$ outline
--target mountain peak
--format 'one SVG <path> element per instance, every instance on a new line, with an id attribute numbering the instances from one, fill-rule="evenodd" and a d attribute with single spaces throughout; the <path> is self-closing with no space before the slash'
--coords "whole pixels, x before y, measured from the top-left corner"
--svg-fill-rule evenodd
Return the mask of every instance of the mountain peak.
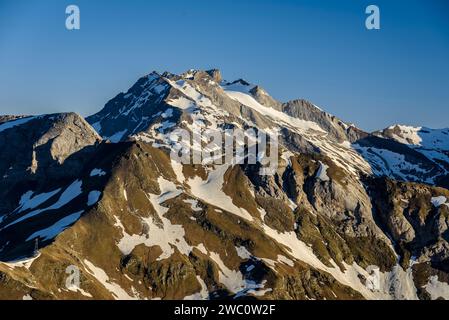
<path id="1" fill-rule="evenodd" d="M 222 78 L 220 70 L 213 68 L 215 69 L 206 70 L 194 69 L 190 69 L 183 73 L 178 76 L 184 79 L 194 80 L 199 79 L 202 77 L 207 76 L 217 83 L 220 83 L 222 80 Z M 172 77 L 174 76 L 170 77 L 168 78 L 174 78 Z"/>
<path id="2" fill-rule="evenodd" d="M 206 73 L 210 75 L 215 82 L 220 83 L 222 80 L 222 76 L 220 70 L 216 69 L 211 69 L 206 71 Z"/>

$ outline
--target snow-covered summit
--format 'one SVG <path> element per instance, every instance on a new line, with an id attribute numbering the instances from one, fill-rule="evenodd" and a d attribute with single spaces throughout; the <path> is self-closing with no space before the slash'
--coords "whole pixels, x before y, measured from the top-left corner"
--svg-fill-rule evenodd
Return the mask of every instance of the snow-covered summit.
<path id="1" fill-rule="evenodd" d="M 400 127 L 387 129 L 382 133 L 370 134 L 328 113 L 311 102 L 301 99 L 284 102 L 276 100 L 262 87 L 241 78 L 234 81 L 224 80 L 220 71 L 215 69 L 205 71 L 192 69 L 178 75 L 168 72 L 161 73 L 153 72 L 141 78 L 125 93 L 121 93 L 107 103 L 101 111 L 87 118 L 88 122 L 106 139 L 114 142 L 125 141 L 131 137 L 162 144 L 167 143 L 169 133 L 179 127 L 191 130 L 197 129 L 203 125 L 212 129 L 232 126 L 243 128 L 251 127 L 281 133 L 281 142 L 288 149 L 303 152 L 316 150 L 334 160 L 336 164 L 348 172 L 353 173 L 384 175 L 397 179 L 430 183 L 437 183 L 436 178 L 446 174 L 445 165 L 433 163 L 439 160 L 449 163 L 449 158 L 437 151 L 446 147 L 448 142 L 445 138 L 447 130 L 433 131 L 423 128 Z M 417 145 L 430 150 L 423 157 L 421 150 L 415 150 Z"/>

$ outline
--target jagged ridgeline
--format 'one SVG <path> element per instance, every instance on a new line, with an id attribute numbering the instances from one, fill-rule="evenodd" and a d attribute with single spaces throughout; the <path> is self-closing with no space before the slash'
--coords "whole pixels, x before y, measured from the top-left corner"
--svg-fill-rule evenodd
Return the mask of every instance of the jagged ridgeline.
<path id="1" fill-rule="evenodd" d="M 218 70 L 203 71 L 192 70 L 180 75 L 154 72 L 141 78 L 125 93 L 121 93 L 107 103 L 101 111 L 85 119 L 74 113 L 33 116 L 0 116 L 0 299 L 210 299 L 233 298 L 274 299 L 449 299 L 449 175 L 449 131 L 396 125 L 373 133 L 368 133 L 329 114 L 304 99 L 280 103 L 259 86 L 241 80 L 225 81 Z M 273 175 L 260 175 L 260 164 L 181 164 L 169 157 L 173 144 L 169 134 L 180 128 L 190 132 L 203 128 L 221 131 L 228 129 L 250 129 L 279 134 L 279 163 Z"/>

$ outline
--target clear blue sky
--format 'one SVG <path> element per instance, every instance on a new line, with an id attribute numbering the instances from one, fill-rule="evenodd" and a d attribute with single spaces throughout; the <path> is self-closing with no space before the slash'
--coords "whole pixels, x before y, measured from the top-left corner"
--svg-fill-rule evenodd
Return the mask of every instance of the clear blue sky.
<path id="1" fill-rule="evenodd" d="M 308 99 L 328 111 L 367 130 L 374 130 L 396 123 L 449 128 L 449 0 L 369 0 L 317 0 L 275 1 L 261 0 L 209 1 L 141 0 L 118 1 L 78 0 L 68 1 L 44 0 L 40 1 L 0 0 L 0 114 L 37 114 L 73 110 L 85 116 L 99 111 L 107 101 L 121 91 L 125 91 L 142 75 L 154 70 L 178 73 L 191 68 L 205 69 L 215 67 L 221 69 L 225 79 L 232 80 L 241 77 L 261 85 L 276 98 L 284 101 L 296 98 Z M 65 6 L 76 3 L 81 9 L 81 31 L 65 30 Z M 381 9 L 381 31 L 365 30 L 365 7 L 376 3 Z"/>

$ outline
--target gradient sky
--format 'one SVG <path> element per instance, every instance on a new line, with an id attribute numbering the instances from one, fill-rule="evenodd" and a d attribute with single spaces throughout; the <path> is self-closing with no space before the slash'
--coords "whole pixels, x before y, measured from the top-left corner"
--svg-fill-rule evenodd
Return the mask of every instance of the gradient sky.
<path id="1" fill-rule="evenodd" d="M 322 0 L 271 1 L 265 0 L 206 1 L 144 0 L 115 1 L 111 0 L 46 0 L 40 1 L 0 0 L 0 114 L 37 114 L 68 111 L 74 111 L 86 116 L 94 113 L 119 92 L 125 91 L 141 76 L 154 70 L 178 73 L 191 68 L 201 69 L 220 68 L 226 80 L 242 78 L 262 86 L 274 97 L 282 101 L 304 97 L 333 114 L 366 130 L 375 130 L 396 123 L 427 126 L 437 128 L 449 126 L 449 0 L 411 0 Z M 370 4 L 379 5 L 381 12 L 381 31 L 370 31 L 365 28 L 365 7 Z M 81 31 L 65 30 L 65 7 L 70 4 L 79 5 L 81 12 Z"/>

